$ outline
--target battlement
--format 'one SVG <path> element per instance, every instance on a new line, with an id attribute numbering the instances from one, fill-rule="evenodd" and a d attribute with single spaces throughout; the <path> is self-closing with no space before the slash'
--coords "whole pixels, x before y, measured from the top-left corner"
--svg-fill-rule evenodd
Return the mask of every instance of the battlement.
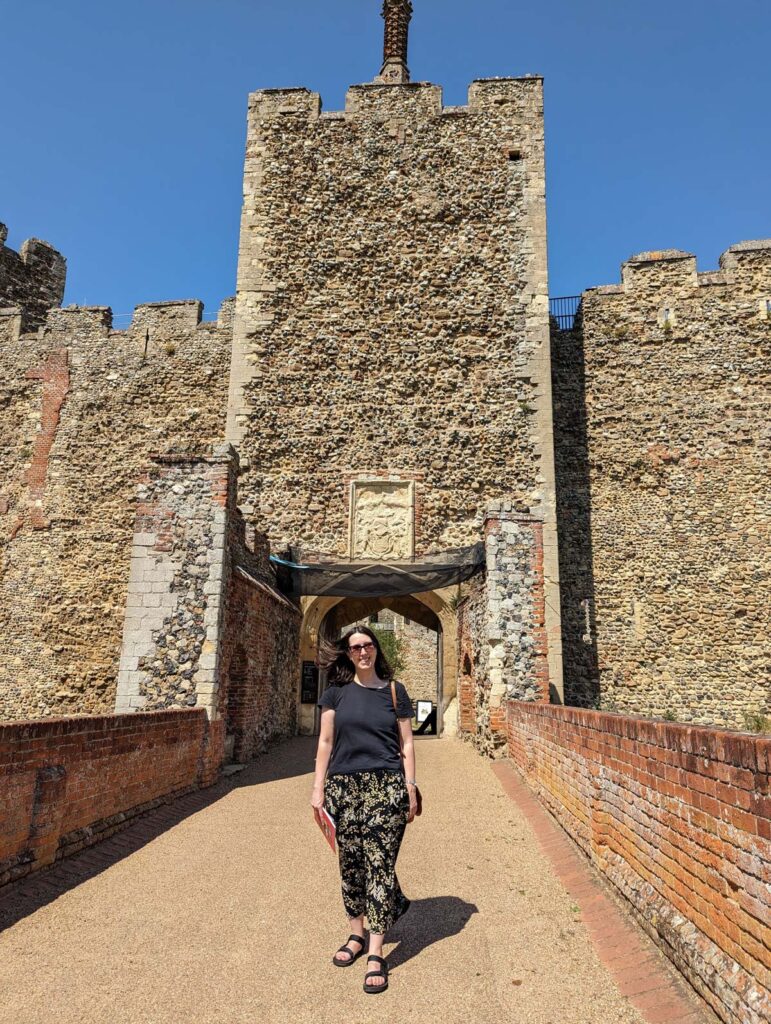
<path id="1" fill-rule="evenodd" d="M 756 292 L 771 299 L 771 240 L 756 240 L 742 242 L 732 246 L 721 255 L 717 271 L 698 272 L 695 255 L 675 249 L 643 252 L 629 258 L 621 267 L 622 284 L 618 285 L 601 286 L 587 290 L 583 295 L 595 297 L 633 295 L 669 296 L 673 298 L 681 294 L 692 293 L 705 288 L 719 288 L 733 290 L 744 294 Z"/>
<path id="2" fill-rule="evenodd" d="M 532 97 L 538 100 L 538 112 L 542 113 L 542 76 L 529 75 L 524 77 L 477 79 L 469 86 L 467 105 L 444 107 L 442 87 L 428 82 L 410 82 L 399 84 L 372 82 L 353 85 L 348 89 L 344 111 L 323 112 L 321 95 L 302 87 L 257 90 L 249 96 L 249 113 L 270 121 L 299 116 L 309 121 L 341 121 L 396 116 L 417 120 L 429 120 L 437 117 L 485 113 L 499 114 L 508 119 L 527 108 L 529 118 L 532 113 Z"/>
<path id="3" fill-rule="evenodd" d="M 234 298 L 230 297 L 222 302 L 216 321 L 203 321 L 204 303 L 199 299 L 177 300 L 139 304 L 135 307 L 131 320 L 127 325 L 114 328 L 112 308 L 105 306 L 83 306 L 73 305 L 49 310 L 42 325 L 45 333 L 64 335 L 95 333 L 110 334 L 140 334 L 155 339 L 167 339 L 197 331 L 229 330 L 232 325 Z M 18 315 L 18 309 L 0 309 L 0 318 L 10 320 Z"/>
<path id="4" fill-rule="evenodd" d="M 8 233 L 7 225 L 0 223 L 0 308 L 19 307 L 24 330 L 34 329 L 44 320 L 47 310 L 60 305 L 63 298 L 66 278 L 66 259 L 47 242 L 34 238 L 27 239 L 16 252 L 5 245 Z"/>

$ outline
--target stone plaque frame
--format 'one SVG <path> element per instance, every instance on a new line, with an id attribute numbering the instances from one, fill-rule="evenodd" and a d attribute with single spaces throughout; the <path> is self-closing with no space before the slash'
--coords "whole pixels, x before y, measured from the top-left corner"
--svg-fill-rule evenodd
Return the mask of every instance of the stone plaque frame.
<path id="1" fill-rule="evenodd" d="M 349 505 L 349 556 L 354 560 L 373 558 L 380 560 L 406 560 L 414 557 L 415 533 L 415 481 L 396 477 L 359 478 L 350 482 Z"/>

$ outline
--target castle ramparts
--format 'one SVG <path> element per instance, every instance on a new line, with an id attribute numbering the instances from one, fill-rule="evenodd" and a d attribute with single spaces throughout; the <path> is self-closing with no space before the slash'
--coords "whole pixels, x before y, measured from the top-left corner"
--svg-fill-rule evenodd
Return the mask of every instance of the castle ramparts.
<path id="1" fill-rule="evenodd" d="M 698 273 L 695 256 L 676 250 L 640 253 L 622 265 L 622 283 L 584 292 L 576 332 L 554 334 L 553 347 L 563 635 L 569 703 L 741 727 L 766 714 L 769 704 L 767 661 L 769 561 L 768 459 L 767 430 L 771 415 L 771 241 L 765 240 L 735 244 L 722 255 L 719 270 Z"/>
<path id="2" fill-rule="evenodd" d="M 18 253 L 4 245 L 8 234 L 7 225 L 0 223 L 0 315 L 5 319 L 12 315 L 16 316 L 25 330 L 34 329 L 42 322 L 48 309 L 60 305 L 64 295 L 66 275 L 66 262 L 63 256 L 47 242 L 32 238 L 25 241 L 21 246 Z"/>

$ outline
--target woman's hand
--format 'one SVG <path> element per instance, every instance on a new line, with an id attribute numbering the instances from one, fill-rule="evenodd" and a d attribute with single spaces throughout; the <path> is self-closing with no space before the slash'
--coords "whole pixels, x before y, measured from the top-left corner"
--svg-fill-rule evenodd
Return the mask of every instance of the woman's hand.
<path id="1" fill-rule="evenodd" d="M 314 786 L 312 793 L 310 802 L 313 809 L 315 819 L 317 824 L 321 825 L 320 811 L 324 804 L 324 787 L 323 786 Z"/>
<path id="2" fill-rule="evenodd" d="M 411 823 L 416 816 L 417 810 L 417 787 L 413 784 L 407 784 L 407 788 L 409 799 L 409 812 L 407 822 Z"/>

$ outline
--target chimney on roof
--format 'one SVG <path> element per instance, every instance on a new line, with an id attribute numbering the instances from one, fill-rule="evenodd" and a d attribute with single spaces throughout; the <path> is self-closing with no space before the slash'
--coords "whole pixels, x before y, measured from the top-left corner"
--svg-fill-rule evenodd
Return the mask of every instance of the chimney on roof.
<path id="1" fill-rule="evenodd" d="M 385 23 L 383 65 L 375 81 L 385 84 L 404 84 L 410 81 L 410 75 L 407 63 L 409 26 L 413 11 L 412 0 L 384 0 L 382 13 Z"/>

